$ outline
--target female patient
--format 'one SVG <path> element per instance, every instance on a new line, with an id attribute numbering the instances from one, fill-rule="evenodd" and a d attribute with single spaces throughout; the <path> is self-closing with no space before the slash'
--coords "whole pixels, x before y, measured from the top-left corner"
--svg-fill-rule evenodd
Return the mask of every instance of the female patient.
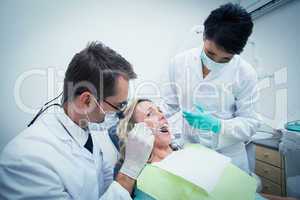
<path id="1" fill-rule="evenodd" d="M 169 131 L 167 119 L 165 117 L 158 107 L 149 100 L 145 99 L 136 100 L 130 105 L 125 114 L 125 118 L 120 121 L 117 132 L 120 140 L 120 149 L 122 156 L 125 148 L 124 140 L 125 141 L 130 131 L 136 123 L 146 122 L 147 126 L 151 128 L 155 136 L 154 147 L 151 155 L 148 161 L 150 163 L 159 161 L 163 159 L 173 151 L 170 145 L 171 143 L 171 134 Z"/>
<path id="2" fill-rule="evenodd" d="M 125 153 L 125 142 L 129 132 L 133 128 L 135 124 L 144 122 L 148 127 L 152 129 L 154 136 L 155 134 L 154 146 L 151 154 L 149 158 L 148 163 L 159 162 L 165 158 L 175 150 L 179 149 L 171 146 L 171 139 L 172 139 L 168 123 L 166 118 L 159 108 L 153 103 L 149 100 L 145 99 L 140 99 L 134 101 L 127 109 L 125 113 L 125 118 L 120 121 L 117 132 L 120 140 L 120 148 L 121 158 L 118 164 L 122 163 Z M 143 193 L 135 191 L 135 194 L 138 199 L 154 199 L 149 196 Z M 272 196 L 268 196 L 268 199 L 281 199 Z M 258 197 L 256 199 L 262 199 L 264 198 Z"/>

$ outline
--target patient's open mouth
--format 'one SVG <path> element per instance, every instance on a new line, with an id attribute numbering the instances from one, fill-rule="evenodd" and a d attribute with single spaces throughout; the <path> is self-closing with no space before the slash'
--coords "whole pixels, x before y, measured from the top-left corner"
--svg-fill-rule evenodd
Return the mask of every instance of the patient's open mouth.
<path id="1" fill-rule="evenodd" d="M 169 132 L 168 125 L 164 125 L 160 128 L 160 132 L 164 133 L 168 133 Z"/>

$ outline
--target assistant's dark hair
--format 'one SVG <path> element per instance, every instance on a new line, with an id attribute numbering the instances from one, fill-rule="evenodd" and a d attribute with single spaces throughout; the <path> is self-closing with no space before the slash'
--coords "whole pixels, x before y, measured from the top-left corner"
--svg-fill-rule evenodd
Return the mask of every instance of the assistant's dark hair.
<path id="1" fill-rule="evenodd" d="M 216 9 L 212 11 L 204 23 L 204 38 L 214 41 L 219 47 L 223 48 L 226 52 L 234 54 L 240 54 L 243 50 L 243 49 L 246 44 L 248 39 L 252 32 L 253 26 L 251 15 L 243 8 L 237 4 L 228 3 L 228 4 L 223 5 Z"/>
<path id="2" fill-rule="evenodd" d="M 106 97 L 115 95 L 115 87 L 117 78 L 121 76 L 128 80 L 136 78 L 137 76 L 129 62 L 119 54 L 115 52 L 115 51 L 99 42 L 92 42 L 87 45 L 87 47 L 73 57 L 65 73 L 63 93 L 62 103 L 70 101 L 79 95 L 86 91 L 90 91 L 98 100 L 106 98 Z"/>

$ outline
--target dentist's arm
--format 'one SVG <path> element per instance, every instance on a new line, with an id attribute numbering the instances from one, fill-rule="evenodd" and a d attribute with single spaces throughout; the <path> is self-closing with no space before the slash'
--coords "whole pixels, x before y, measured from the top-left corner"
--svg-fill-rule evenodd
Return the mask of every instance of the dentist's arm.
<path id="1" fill-rule="evenodd" d="M 136 180 L 130 177 L 125 174 L 119 172 L 117 175 L 116 180 L 117 182 L 131 194 L 133 190 Z"/>
<path id="2" fill-rule="evenodd" d="M 117 175 L 116 180 L 111 185 L 101 199 L 118 199 L 117 193 L 124 197 L 126 196 L 125 192 L 128 195 L 132 193 L 136 180 L 138 176 L 141 172 L 147 162 L 152 151 L 154 141 L 154 137 L 151 130 L 143 123 L 135 125 L 132 131 L 128 134 L 128 138 L 126 142 L 125 159 L 120 171 Z M 114 190 L 119 190 L 117 192 Z"/>
<path id="3" fill-rule="evenodd" d="M 47 162 L 47 160 L 42 158 L 36 157 L 33 155 L 22 155 L 8 151 L 4 151 L 0 157 L 0 199 L 6 200 L 13 199 L 34 199 L 53 200 L 60 199 L 65 200 L 69 200 L 74 199 L 65 189 L 58 174 L 53 170 L 50 165 L 45 165 Z M 35 162 L 31 161 L 35 159 Z"/>

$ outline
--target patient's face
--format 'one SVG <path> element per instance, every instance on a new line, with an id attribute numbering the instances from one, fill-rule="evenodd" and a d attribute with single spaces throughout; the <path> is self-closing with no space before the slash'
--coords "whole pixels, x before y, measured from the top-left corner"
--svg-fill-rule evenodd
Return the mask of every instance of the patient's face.
<path id="1" fill-rule="evenodd" d="M 145 101 L 143 101 L 138 104 L 135 109 L 133 114 L 134 120 L 137 123 L 144 122 L 151 128 L 156 130 L 153 131 L 155 135 L 154 147 L 162 146 L 166 146 L 170 144 L 171 142 L 171 136 L 168 128 L 168 124 L 167 120 L 164 115 L 156 105 L 151 102 Z M 161 129 L 163 126 L 166 131 L 167 132 L 162 132 Z"/>

